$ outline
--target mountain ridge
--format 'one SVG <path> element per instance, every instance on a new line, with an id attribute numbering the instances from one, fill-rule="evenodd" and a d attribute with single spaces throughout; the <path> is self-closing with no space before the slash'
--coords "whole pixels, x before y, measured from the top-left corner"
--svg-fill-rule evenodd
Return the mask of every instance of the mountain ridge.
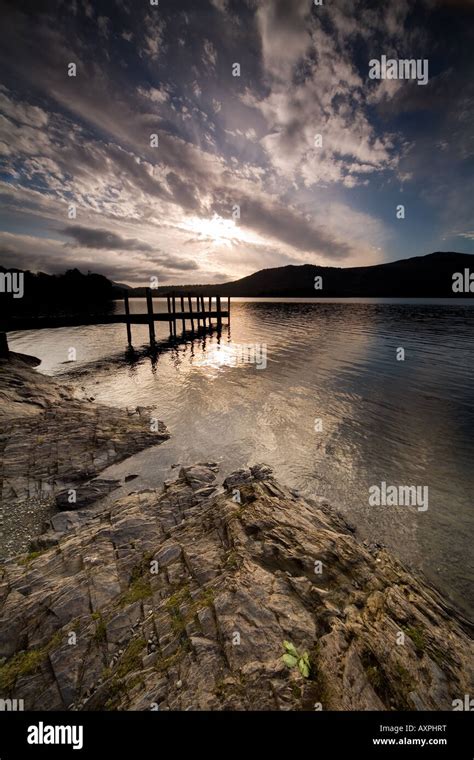
<path id="1" fill-rule="evenodd" d="M 385 263 L 358 267 L 326 267 L 312 264 L 290 265 L 263 269 L 239 279 L 219 284 L 163 286 L 157 290 L 157 294 L 175 291 L 184 291 L 193 294 L 205 293 L 211 295 L 246 297 L 430 297 L 469 297 L 472 293 L 455 293 L 452 288 L 454 274 L 474 265 L 474 255 L 465 253 L 436 251 L 432 253 Z M 135 288 L 128 292 L 130 296 L 144 295 L 146 288 Z M 315 289 L 315 277 L 322 277 L 322 289 Z"/>
<path id="2" fill-rule="evenodd" d="M 322 266 L 313 264 L 290 265 L 264 268 L 242 278 L 217 284 L 162 285 L 153 292 L 156 296 L 168 294 L 172 292 L 196 295 L 214 295 L 238 297 L 311 297 L 315 298 L 380 297 L 471 297 L 474 293 L 474 254 L 438 251 L 432 253 L 369 266 L 347 267 Z M 76 297 L 86 296 L 87 301 L 105 301 L 111 298 L 120 298 L 126 294 L 130 297 L 145 297 L 146 286 L 135 287 L 90 273 L 83 275 L 75 268 L 62 275 L 49 275 L 42 273 L 25 272 L 28 286 L 26 290 L 33 302 L 46 300 L 50 301 L 54 291 L 53 301 L 69 301 L 73 295 L 71 288 L 77 286 Z M 453 292 L 453 275 L 471 267 L 473 274 L 470 292 Z M 10 305 L 21 311 L 21 306 L 28 306 L 29 298 L 21 299 L 27 303 L 13 302 L 10 297 Z M 15 268 L 6 269 L 0 266 L 0 273 L 23 271 Z M 321 277 L 320 288 L 315 288 L 315 277 Z M 69 288 L 63 288 L 67 281 Z"/>

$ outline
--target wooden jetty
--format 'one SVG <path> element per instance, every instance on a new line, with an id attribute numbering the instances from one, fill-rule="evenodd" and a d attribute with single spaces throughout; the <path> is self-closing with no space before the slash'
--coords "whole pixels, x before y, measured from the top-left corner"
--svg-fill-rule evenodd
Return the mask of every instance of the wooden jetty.
<path id="1" fill-rule="evenodd" d="M 218 332 L 221 331 L 224 317 L 230 324 L 230 297 L 227 298 L 227 309 L 222 309 L 221 296 L 192 295 L 174 292 L 164 295 L 156 295 L 157 298 L 166 299 L 167 311 L 163 313 L 155 313 L 153 303 L 153 290 L 146 288 L 146 313 L 131 313 L 128 294 L 124 296 L 124 314 L 29 317 L 14 316 L 3 319 L 0 324 L 0 357 L 8 355 L 7 333 L 17 331 L 121 323 L 125 324 L 128 344 L 132 346 L 132 324 L 148 324 L 150 344 L 156 343 L 155 322 L 168 322 L 170 339 L 178 340 L 177 322 L 181 322 L 183 335 L 186 331 L 186 322 L 189 322 L 190 333 L 198 333 L 216 328 Z"/>

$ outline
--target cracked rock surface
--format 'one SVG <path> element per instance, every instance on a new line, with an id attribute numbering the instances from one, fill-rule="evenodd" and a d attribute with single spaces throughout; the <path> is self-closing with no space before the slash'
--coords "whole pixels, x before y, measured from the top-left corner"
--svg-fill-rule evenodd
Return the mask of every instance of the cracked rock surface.
<path id="1" fill-rule="evenodd" d="M 132 414 L 126 410 L 97 404 L 77 398 L 72 387 L 62 385 L 34 370 L 23 356 L 12 354 L 10 360 L 0 359 L 0 557 L 27 547 L 32 534 L 38 532 L 41 517 L 45 518 L 50 514 L 55 494 L 59 495 L 58 506 L 67 507 L 67 489 L 64 496 L 57 493 L 64 489 L 75 488 L 78 493 L 77 508 L 89 504 L 106 491 L 102 481 L 84 485 L 107 467 L 149 446 L 159 444 L 170 437 L 164 424 L 158 420 L 151 431 L 150 419 L 154 412 L 143 408 Z"/>
<path id="2" fill-rule="evenodd" d="M 472 692 L 472 643 L 469 623 L 447 606 L 432 588 L 412 575 L 386 550 L 361 544 L 343 519 L 322 503 L 305 500 L 279 484 L 264 464 L 236 472 L 217 488 L 217 466 L 208 462 L 182 468 L 177 479 L 160 489 L 129 494 L 99 513 L 82 510 L 62 512 L 53 519 L 43 542 L 51 547 L 36 555 L 15 557 L 0 568 L 0 696 L 24 699 L 25 710 L 151 710 L 317 710 L 451 710 L 453 700 Z M 283 662 L 283 641 L 291 642 L 300 654 L 309 653 L 310 677 Z"/>

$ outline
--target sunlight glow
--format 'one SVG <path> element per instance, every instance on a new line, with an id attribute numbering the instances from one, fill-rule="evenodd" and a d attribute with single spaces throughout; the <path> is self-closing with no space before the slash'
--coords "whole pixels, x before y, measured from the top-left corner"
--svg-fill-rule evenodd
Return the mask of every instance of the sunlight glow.
<path id="1" fill-rule="evenodd" d="M 215 215 L 210 219 L 193 218 L 184 226 L 190 231 L 197 233 L 199 240 L 210 240 L 213 244 L 217 244 L 231 246 L 233 239 L 241 240 L 238 228 L 234 220 L 225 219 L 217 214 L 213 214 Z"/>
<path id="2" fill-rule="evenodd" d="M 191 217 L 182 224 L 179 228 L 196 235 L 196 241 L 209 241 L 213 245 L 223 245 L 227 247 L 240 243 L 261 244 L 265 241 L 258 235 L 243 228 L 232 219 L 227 219 L 222 217 L 215 213 L 212 218 L 206 219 L 195 217 Z"/>

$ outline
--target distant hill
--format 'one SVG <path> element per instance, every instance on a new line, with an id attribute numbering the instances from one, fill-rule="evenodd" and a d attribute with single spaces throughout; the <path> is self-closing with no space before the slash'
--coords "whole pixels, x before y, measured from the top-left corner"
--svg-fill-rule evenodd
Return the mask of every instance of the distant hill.
<path id="1" fill-rule="evenodd" d="M 458 297 L 474 296 L 470 293 L 455 294 L 452 289 L 453 274 L 470 268 L 474 273 L 474 255 L 453 252 L 436 252 L 427 255 L 371 266 L 346 268 L 305 265 L 264 269 L 238 280 L 217 285 L 207 285 L 169 286 L 160 288 L 157 293 L 166 293 L 174 290 L 193 294 L 204 293 L 211 295 L 261 297 Z M 144 295 L 144 288 L 137 288 L 129 291 L 130 296 Z M 315 277 L 322 277 L 322 290 L 314 290 Z"/>
<path id="2" fill-rule="evenodd" d="M 113 281 L 112 281 L 111 285 L 112 283 L 113 288 L 122 292 L 124 291 L 128 291 L 132 290 L 132 287 L 126 284 L 122 283 L 117 283 Z"/>
<path id="3" fill-rule="evenodd" d="M 253 297 L 415 297 L 473 297 L 474 293 L 453 293 L 453 274 L 469 269 L 474 272 L 474 255 L 452 252 L 437 252 L 431 254 L 373 266 L 345 268 L 310 265 L 290 266 L 265 269 L 235 281 L 218 284 L 164 286 L 154 291 L 155 295 L 165 295 L 170 292 L 209 295 Z M 121 283 L 116 283 L 101 275 L 90 273 L 84 274 L 74 268 L 62 274 L 54 275 L 24 271 L 24 297 L 15 299 L 9 294 L 1 294 L 1 302 L 5 314 L 27 313 L 46 314 L 54 313 L 103 312 L 113 308 L 112 302 L 126 293 L 131 297 L 145 297 L 146 287 L 133 288 Z M 315 277 L 322 277 L 322 289 L 314 289 Z M 22 271 L 0 267 L 0 273 Z"/>

